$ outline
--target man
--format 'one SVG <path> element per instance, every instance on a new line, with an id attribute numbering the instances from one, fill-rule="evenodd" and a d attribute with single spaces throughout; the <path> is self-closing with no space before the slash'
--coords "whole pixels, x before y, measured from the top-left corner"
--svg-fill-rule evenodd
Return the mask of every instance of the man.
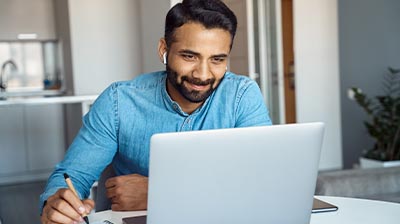
<path id="1" fill-rule="evenodd" d="M 147 183 L 150 137 L 156 133 L 267 125 L 271 124 L 260 90 L 255 82 L 246 77 L 227 72 L 228 57 L 232 46 L 237 24 L 235 14 L 219 0 L 185 0 L 173 7 L 166 16 L 165 35 L 159 42 L 158 51 L 160 59 L 166 66 L 166 70 L 143 75 L 129 81 L 114 83 L 101 94 L 83 120 L 83 125 L 62 162 L 58 164 L 50 177 L 45 191 L 41 196 L 41 205 L 44 204 L 41 217 L 42 223 L 73 223 L 81 220 L 81 214 L 89 212 L 95 206 L 92 200 L 86 199 L 81 201 L 70 190 L 66 189 L 63 173 L 68 173 L 74 183 L 80 198 L 87 198 L 91 187 L 106 166 L 111 163 L 117 175 L 106 182 L 107 195 L 111 200 L 113 210 L 144 210 L 147 206 Z"/>

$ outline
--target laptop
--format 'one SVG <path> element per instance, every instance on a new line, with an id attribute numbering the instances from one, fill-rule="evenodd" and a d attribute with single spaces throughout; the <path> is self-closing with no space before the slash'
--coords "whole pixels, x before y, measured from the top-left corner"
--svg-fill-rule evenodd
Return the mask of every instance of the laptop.
<path id="1" fill-rule="evenodd" d="M 324 123 L 296 124 L 198 131 L 156 134 L 152 136 L 150 147 L 149 186 L 147 224 L 241 224 L 245 223 L 258 224 L 274 223 L 287 224 L 300 224 L 309 223 L 312 207 L 324 130 Z"/>

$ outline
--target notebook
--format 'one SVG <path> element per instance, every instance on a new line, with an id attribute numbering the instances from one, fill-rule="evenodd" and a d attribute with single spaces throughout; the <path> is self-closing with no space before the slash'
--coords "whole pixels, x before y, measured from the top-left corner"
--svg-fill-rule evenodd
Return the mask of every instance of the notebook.
<path id="1" fill-rule="evenodd" d="M 147 219 L 146 215 L 142 216 L 130 217 L 122 218 L 122 224 L 146 224 L 146 217 Z"/>
<path id="2" fill-rule="evenodd" d="M 98 221 L 90 222 L 90 224 L 114 224 L 114 223 L 108 220 L 100 220 L 102 221 Z M 142 223 L 145 224 L 147 223 Z"/>
<path id="3" fill-rule="evenodd" d="M 152 136 L 150 147 L 149 186 L 147 224 L 205 224 L 219 224 L 224 223 L 235 224 L 250 223 L 254 224 L 275 223 L 295 224 L 309 223 L 312 207 L 324 127 L 322 123 L 297 124 L 199 131 L 157 134 Z"/>
<path id="4" fill-rule="evenodd" d="M 314 198 L 313 203 L 312 213 L 329 212 L 333 211 L 337 211 L 338 209 L 338 207 L 337 206 L 322 200 L 320 200 L 316 198 Z"/>

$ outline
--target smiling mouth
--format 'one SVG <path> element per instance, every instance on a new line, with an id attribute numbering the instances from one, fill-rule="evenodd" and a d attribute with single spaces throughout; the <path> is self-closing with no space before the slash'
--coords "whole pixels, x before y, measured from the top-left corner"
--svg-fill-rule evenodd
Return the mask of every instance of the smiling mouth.
<path id="1" fill-rule="evenodd" d="M 205 85 L 200 85 L 188 82 L 187 83 L 191 89 L 198 91 L 203 91 L 208 89 L 209 88 L 209 84 Z"/>

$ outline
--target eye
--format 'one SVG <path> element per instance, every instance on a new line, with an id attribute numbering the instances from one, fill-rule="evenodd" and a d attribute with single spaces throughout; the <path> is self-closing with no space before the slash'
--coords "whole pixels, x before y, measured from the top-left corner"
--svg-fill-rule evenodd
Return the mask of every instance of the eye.
<path id="1" fill-rule="evenodd" d="M 218 64 L 223 63 L 226 59 L 226 57 L 213 57 L 212 60 L 213 63 Z"/>
<path id="2" fill-rule="evenodd" d="M 195 55 L 191 54 L 184 53 L 180 55 L 184 58 L 184 59 L 188 61 L 192 61 L 195 60 Z"/>

